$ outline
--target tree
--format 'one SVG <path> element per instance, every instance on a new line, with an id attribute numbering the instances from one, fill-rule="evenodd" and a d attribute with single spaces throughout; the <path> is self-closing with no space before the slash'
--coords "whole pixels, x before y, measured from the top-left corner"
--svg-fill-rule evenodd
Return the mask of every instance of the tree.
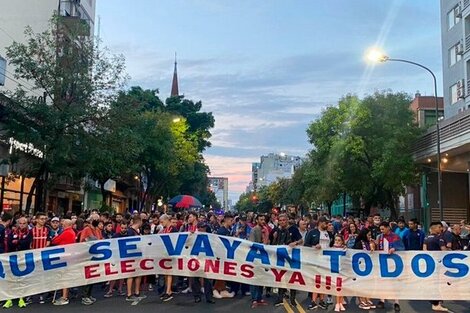
<path id="1" fill-rule="evenodd" d="M 27 211 L 31 207 L 33 193 L 37 194 L 35 210 L 44 209 L 46 189 L 50 177 L 56 178 L 60 176 L 83 177 L 85 169 L 81 157 L 82 147 L 90 127 L 105 116 L 107 107 L 115 97 L 118 89 L 122 87 L 127 77 L 124 72 L 124 61 L 122 56 L 111 56 L 104 49 L 99 49 L 91 37 L 83 36 L 83 25 L 79 23 L 65 23 L 62 17 L 54 16 L 51 21 L 49 29 L 36 35 L 29 26 L 25 29 L 26 44 L 15 42 L 7 48 L 7 56 L 10 65 L 14 66 L 14 77 L 18 80 L 27 80 L 31 86 L 31 90 L 20 84 L 15 92 L 8 94 L 10 100 L 5 102 L 5 129 L 1 136 L 5 138 L 12 137 L 21 142 L 30 144 L 43 151 L 43 157 L 38 159 L 27 175 L 35 178 L 27 201 Z"/>
<path id="2" fill-rule="evenodd" d="M 171 97 L 166 100 L 166 111 L 184 117 L 189 125 L 188 132 L 190 134 L 194 137 L 198 144 L 198 151 L 202 153 L 207 148 L 211 146 L 209 140 L 211 136 L 210 129 L 214 127 L 215 120 L 211 112 L 200 112 L 202 108 L 202 102 L 200 101 L 196 102 L 186 99 L 182 96 Z"/>
<path id="3" fill-rule="evenodd" d="M 105 117 L 90 130 L 85 138 L 87 141 L 83 148 L 86 148 L 84 157 L 87 162 L 87 172 L 90 178 L 97 181 L 100 186 L 103 201 L 102 206 L 107 206 L 107 192 L 105 189 L 105 183 L 111 179 L 115 180 L 127 177 L 139 172 L 139 167 L 137 163 L 138 157 L 142 150 L 141 139 L 138 132 L 133 131 L 135 127 L 139 122 L 139 108 L 135 106 L 132 102 L 128 102 L 126 97 L 121 92 L 121 96 L 111 104 Z"/>
<path id="4" fill-rule="evenodd" d="M 344 192 L 356 197 L 360 197 L 365 200 L 367 208 L 376 203 L 390 208 L 392 217 L 397 217 L 396 206 L 398 196 L 403 192 L 404 186 L 414 183 L 416 170 L 410 151 L 411 146 L 421 132 L 415 122 L 413 114 L 409 107 L 411 100 L 409 96 L 403 93 L 378 92 L 361 100 L 355 96 L 349 95 L 340 100 L 338 107 L 327 108 L 319 119 L 311 124 L 308 130 L 309 139 L 314 146 L 310 154 L 310 167 L 305 171 L 310 174 L 311 190 L 319 200 L 332 201 Z"/>

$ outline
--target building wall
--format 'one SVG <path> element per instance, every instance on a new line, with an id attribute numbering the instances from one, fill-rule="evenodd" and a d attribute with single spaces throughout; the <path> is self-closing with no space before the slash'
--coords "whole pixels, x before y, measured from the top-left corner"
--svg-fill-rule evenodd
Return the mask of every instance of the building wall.
<path id="1" fill-rule="evenodd" d="M 271 153 L 261 157 L 261 161 L 257 173 L 258 178 L 255 185 L 258 188 L 272 184 L 280 178 L 291 178 L 296 170 L 302 163 L 302 158 L 298 156 L 294 156 L 288 155 Z"/>
<path id="2" fill-rule="evenodd" d="M 49 21 L 53 14 L 59 7 L 59 2 L 64 6 L 71 1 L 49 0 L 0 0 L 0 26 L 2 29 L 0 32 L 0 56 L 6 59 L 6 47 L 10 46 L 13 41 L 20 42 L 25 42 L 24 35 L 25 26 L 31 26 L 34 32 L 41 32 L 46 30 L 49 25 Z M 93 35 L 93 29 L 95 16 L 96 0 L 84 0 L 80 3 L 91 20 L 91 32 Z M 6 81 L 4 87 L 0 87 L 0 91 L 14 90 L 18 84 L 12 80 L 14 70 L 11 65 L 7 64 L 6 69 Z"/>
<path id="3" fill-rule="evenodd" d="M 464 99 L 460 99 L 454 104 L 451 103 L 451 95 L 450 88 L 460 80 L 465 79 L 466 65 L 464 58 L 463 58 L 450 67 L 450 55 L 449 50 L 453 46 L 460 42 L 464 43 L 465 39 L 464 18 L 460 18 L 460 21 L 450 29 L 448 27 L 448 13 L 462 1 L 459 0 L 441 0 L 441 23 L 443 70 L 443 86 L 445 118 L 453 117 L 466 108 L 466 104 Z"/>

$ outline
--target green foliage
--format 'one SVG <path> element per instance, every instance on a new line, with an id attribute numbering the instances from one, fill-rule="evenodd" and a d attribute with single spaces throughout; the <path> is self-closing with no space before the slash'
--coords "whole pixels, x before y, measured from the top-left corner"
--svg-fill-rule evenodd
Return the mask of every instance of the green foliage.
<path id="1" fill-rule="evenodd" d="M 97 181 L 102 185 L 103 208 L 107 208 L 104 184 L 109 179 L 125 181 L 138 175 L 146 206 L 150 207 L 157 197 L 167 197 L 182 193 L 192 194 L 201 198 L 205 204 L 217 204 L 215 197 L 207 188 L 207 178 L 209 170 L 201 154 L 210 145 L 211 129 L 214 125 L 213 113 L 200 112 L 203 104 L 179 97 L 168 98 L 164 104 L 158 96 L 158 90 L 145 90 L 140 87 L 133 87 L 124 93 L 122 89 L 127 79 L 123 57 L 110 55 L 105 49 L 99 49 L 92 37 L 84 36 L 83 23 L 73 23 L 60 17 L 53 17 L 48 30 L 36 35 L 29 26 L 25 32 L 26 40 L 24 44 L 15 42 L 6 50 L 9 62 L 15 69 L 15 79 L 28 82 L 32 88 L 19 85 L 16 91 L 2 97 L 1 115 L 4 128 L 0 134 L 0 140 L 7 141 L 10 136 L 23 143 L 29 143 L 44 153 L 44 157 L 26 163 L 31 165 L 21 174 L 35 178 L 27 205 L 31 205 L 32 195 L 36 194 L 36 210 L 43 209 L 43 196 L 47 188 L 52 189 L 54 180 L 63 175 L 79 179 L 87 176 Z M 11 161 L 18 160 L 23 155 L 13 155 Z"/>
<path id="2" fill-rule="evenodd" d="M 92 38 L 83 36 L 83 24 L 66 24 L 61 17 L 53 17 L 49 29 L 36 35 L 29 26 L 25 31 L 25 43 L 15 42 L 5 50 L 10 65 L 14 66 L 14 77 L 18 80 L 28 81 L 31 88 L 20 85 L 14 92 L 7 94 L 9 101 L 5 101 L 5 130 L 1 135 L 2 139 L 13 137 L 20 142 L 29 143 L 44 153 L 44 157 L 37 160 L 25 175 L 36 178 L 31 189 L 28 205 L 30 205 L 31 194 L 37 190 L 36 209 L 41 209 L 43 194 L 49 176 L 56 177 L 63 175 L 80 177 L 84 175 L 85 164 L 82 153 L 84 144 L 90 128 L 106 116 L 107 106 L 113 101 L 116 91 L 122 87 L 127 77 L 124 72 L 124 59 L 120 56 L 111 56 L 105 51 L 99 50 Z"/>
<path id="3" fill-rule="evenodd" d="M 360 197 L 366 201 L 366 205 L 378 204 L 390 207 L 392 215 L 396 215 L 395 206 L 398 196 L 403 192 L 404 186 L 414 183 L 416 170 L 410 151 L 411 146 L 420 134 L 420 130 L 415 123 L 413 114 L 409 107 L 411 100 L 409 96 L 403 93 L 378 92 L 361 100 L 355 96 L 349 95 L 341 99 L 337 107 L 330 107 L 325 110 L 320 118 L 312 123 L 307 131 L 310 141 L 314 146 L 309 156 L 309 160 L 304 166 L 301 179 L 306 187 L 303 195 L 318 204 L 325 203 L 329 206 L 341 194 L 345 192 L 356 197 Z"/>

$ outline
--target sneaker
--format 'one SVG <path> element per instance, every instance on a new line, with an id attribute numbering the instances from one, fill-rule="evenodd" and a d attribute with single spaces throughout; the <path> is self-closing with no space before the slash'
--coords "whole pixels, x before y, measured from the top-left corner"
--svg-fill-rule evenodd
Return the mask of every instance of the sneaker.
<path id="1" fill-rule="evenodd" d="M 308 310 L 314 310 L 319 308 L 318 304 L 316 302 L 312 302 L 312 303 L 308 305 Z"/>
<path id="2" fill-rule="evenodd" d="M 337 304 L 336 303 L 334 311 L 336 312 L 340 312 L 341 310 L 340 306 L 341 305 Z"/>
<path id="3" fill-rule="evenodd" d="M 132 296 L 127 296 L 126 299 L 127 302 L 132 302 L 140 300 L 134 295 L 130 295 Z"/>
<path id="4" fill-rule="evenodd" d="M 81 301 L 82 304 L 85 305 L 91 305 L 95 302 L 93 300 L 88 297 L 83 297 Z"/>
<path id="5" fill-rule="evenodd" d="M 18 307 L 21 308 L 25 308 L 27 305 L 23 298 L 20 298 L 18 301 Z"/>
<path id="6" fill-rule="evenodd" d="M 277 306 L 282 306 L 283 304 L 283 300 L 277 300 L 274 304 L 274 306 L 279 307 Z"/>
<path id="7" fill-rule="evenodd" d="M 256 301 L 252 301 L 251 306 L 252 309 L 257 307 L 258 306 L 258 302 Z"/>
<path id="8" fill-rule="evenodd" d="M 229 292 L 226 290 L 224 290 L 220 292 L 220 296 L 223 298 L 232 298 L 236 295 L 235 294 L 234 292 Z"/>
<path id="9" fill-rule="evenodd" d="M 384 309 L 385 307 L 385 303 L 383 301 L 379 301 L 376 306 L 377 309 Z"/>
<path id="10" fill-rule="evenodd" d="M 268 305 L 268 301 L 267 303 L 266 301 L 262 299 L 262 300 L 257 301 L 258 306 L 264 306 Z"/>
<path id="11" fill-rule="evenodd" d="M 90 300 L 94 302 L 98 301 L 97 300 L 97 299 L 91 296 L 89 296 Z"/>
<path id="12" fill-rule="evenodd" d="M 180 292 L 183 294 L 187 294 L 192 292 L 192 289 L 189 287 L 188 287 Z"/>
<path id="13" fill-rule="evenodd" d="M 160 299 L 164 302 L 165 302 L 169 301 L 173 299 L 173 294 L 164 294 L 162 298 Z"/>
<path id="14" fill-rule="evenodd" d="M 368 304 L 364 303 L 360 303 L 358 307 L 361 309 L 366 310 L 370 310 L 371 308 Z"/>
<path id="15" fill-rule="evenodd" d="M 249 291 L 247 292 L 246 293 L 245 291 L 244 296 L 250 296 L 251 294 Z"/>
<path id="16" fill-rule="evenodd" d="M 328 295 L 326 300 L 326 304 L 329 304 L 327 305 L 333 304 L 333 299 L 331 295 Z"/>
<path id="17" fill-rule="evenodd" d="M 141 300 L 147 298 L 147 296 L 143 294 L 135 294 L 135 297 L 139 300 Z"/>
<path id="18" fill-rule="evenodd" d="M 128 294 L 126 292 L 122 291 L 118 291 L 118 295 L 121 296 L 125 296 Z"/>
<path id="19" fill-rule="evenodd" d="M 194 299 L 195 303 L 200 303 L 202 300 L 200 296 L 195 296 Z"/>
<path id="20" fill-rule="evenodd" d="M 8 309 L 12 307 L 13 306 L 13 302 L 12 300 L 8 300 L 4 303 L 3 308 Z"/>
<path id="21" fill-rule="evenodd" d="M 31 296 L 28 296 L 25 300 L 26 303 L 28 304 L 32 304 L 33 302 L 33 300 Z"/>
<path id="22" fill-rule="evenodd" d="M 104 298 L 109 298 L 114 296 L 114 293 L 113 292 L 109 292 L 105 294 L 104 293 Z"/>
<path id="23" fill-rule="evenodd" d="M 218 290 L 214 289 L 213 292 L 213 297 L 217 299 L 222 299 L 222 297 Z"/>
<path id="24" fill-rule="evenodd" d="M 69 300 L 65 298 L 62 297 L 60 298 L 53 303 L 53 305 L 60 306 L 69 304 Z"/>
<path id="25" fill-rule="evenodd" d="M 152 292 L 154 289 L 153 285 L 151 284 L 149 284 L 148 289 L 148 291 Z"/>
<path id="26" fill-rule="evenodd" d="M 369 300 L 366 304 L 371 308 L 369 309 L 375 309 L 376 307 L 373 302 Z"/>
<path id="27" fill-rule="evenodd" d="M 328 303 L 327 305 L 324 301 L 320 301 L 318 304 L 318 306 L 320 309 L 327 310 L 328 308 Z"/>
<path id="28" fill-rule="evenodd" d="M 339 304 L 340 308 L 340 311 L 346 311 L 346 310 L 345 306 L 341 303 Z"/>
<path id="29" fill-rule="evenodd" d="M 397 303 L 395 303 L 394 306 L 394 311 L 396 312 L 400 312 L 401 310 L 400 305 Z"/>
<path id="30" fill-rule="evenodd" d="M 42 296 L 39 297 L 39 302 L 40 304 L 44 304 L 45 302 L 44 297 Z"/>
<path id="31" fill-rule="evenodd" d="M 435 311 L 447 312 L 449 311 L 448 308 L 444 307 L 439 303 L 438 305 L 432 305 L 432 310 Z"/>

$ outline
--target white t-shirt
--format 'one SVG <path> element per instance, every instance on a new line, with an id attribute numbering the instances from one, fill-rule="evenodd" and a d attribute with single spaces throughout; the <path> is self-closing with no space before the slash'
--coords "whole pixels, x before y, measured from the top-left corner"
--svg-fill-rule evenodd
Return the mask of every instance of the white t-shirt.
<path id="1" fill-rule="evenodd" d="M 330 247 L 330 238 L 328 232 L 326 231 L 319 230 L 320 234 L 320 236 L 319 243 L 322 249 L 329 249 Z"/>

